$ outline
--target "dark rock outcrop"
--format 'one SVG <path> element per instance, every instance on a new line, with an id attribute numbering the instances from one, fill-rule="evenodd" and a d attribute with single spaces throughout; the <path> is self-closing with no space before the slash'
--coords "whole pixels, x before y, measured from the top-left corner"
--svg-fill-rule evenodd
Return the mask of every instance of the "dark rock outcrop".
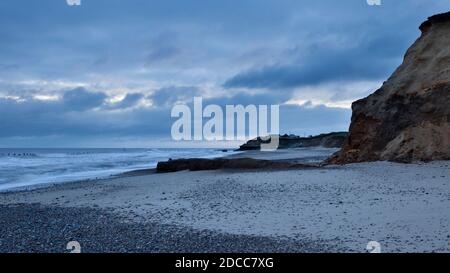
<path id="1" fill-rule="evenodd" d="M 229 169 L 290 169 L 294 168 L 298 169 L 317 168 L 316 166 L 294 163 L 286 161 L 281 161 L 261 160 L 249 158 L 230 158 L 204 159 L 194 158 L 192 159 L 183 159 L 171 160 L 164 162 L 159 162 L 157 165 L 157 172 L 161 173 L 176 172 L 185 170 L 196 171 L 208 170 Z"/>
<path id="2" fill-rule="evenodd" d="M 342 150 L 327 161 L 339 164 L 365 161 L 386 160 L 404 162 L 438 160 L 450 160 L 450 12 L 433 16 L 420 26 L 422 33 L 421 37 L 408 50 L 401 65 L 381 88 L 371 95 L 352 104 L 353 112 L 349 135 Z"/>
<path id="3" fill-rule="evenodd" d="M 318 146 L 329 148 L 341 148 L 346 140 L 347 134 L 346 132 L 333 132 L 335 133 L 323 134 L 317 136 L 305 137 L 301 137 L 293 135 L 281 135 L 279 139 L 279 145 L 278 149 L 300 148 L 307 147 L 320 147 Z M 261 146 L 261 143 L 269 143 L 270 139 L 266 141 L 258 137 L 258 138 L 251 140 L 239 147 L 239 151 L 254 150 L 260 150 Z"/>

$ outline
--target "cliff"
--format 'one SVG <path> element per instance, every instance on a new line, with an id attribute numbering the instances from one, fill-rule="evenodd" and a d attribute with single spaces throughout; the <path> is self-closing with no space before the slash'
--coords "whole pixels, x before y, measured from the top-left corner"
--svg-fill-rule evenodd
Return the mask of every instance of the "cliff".
<path id="1" fill-rule="evenodd" d="M 420 37 L 407 51 L 402 64 L 384 84 L 373 94 L 352 104 L 353 113 L 348 137 L 342 150 L 327 161 L 339 164 L 365 161 L 386 160 L 404 162 L 418 161 L 445 160 L 450 159 L 450 12 L 431 17 L 419 27 L 422 32 Z"/>
<path id="2" fill-rule="evenodd" d="M 320 147 L 318 146 L 329 148 L 341 148 L 347 136 L 347 132 L 334 132 L 336 133 L 323 134 L 315 136 L 307 137 L 301 137 L 293 135 L 281 135 L 279 141 L 279 145 L 278 149 L 298 148 L 307 147 Z M 270 141 L 264 141 L 259 137 L 249 141 L 243 145 L 239 149 L 240 151 L 251 150 L 259 150 L 261 146 L 261 143 L 267 143 Z"/>

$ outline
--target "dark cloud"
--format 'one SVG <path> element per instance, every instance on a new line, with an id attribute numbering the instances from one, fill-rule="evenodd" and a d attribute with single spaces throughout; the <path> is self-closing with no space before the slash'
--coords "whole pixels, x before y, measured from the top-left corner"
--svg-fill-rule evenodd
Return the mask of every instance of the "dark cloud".
<path id="1" fill-rule="evenodd" d="M 153 102 L 155 106 L 159 107 L 163 107 L 172 106 L 178 102 L 184 102 L 190 100 L 196 96 L 200 96 L 202 93 L 200 89 L 196 87 L 190 86 L 172 86 L 168 87 L 165 87 L 157 90 L 149 97 Z"/>
<path id="2" fill-rule="evenodd" d="M 171 123 L 170 108 L 176 101 L 188 102 L 195 96 L 201 95 L 205 85 L 215 93 L 223 88 L 242 88 L 229 92 L 235 96 L 218 96 L 205 100 L 205 104 L 275 104 L 287 101 L 296 87 L 342 81 L 381 80 L 390 74 L 400 62 L 406 49 L 420 34 L 417 28 L 428 16 L 448 10 L 450 0 L 430 1 L 420 0 L 400 1 L 386 0 L 381 7 L 369 7 L 365 0 L 336 1 L 280 0 L 261 1 L 257 0 L 230 1 L 170 0 L 104 0 L 82 1 L 81 7 L 69 7 L 64 0 L 43 1 L 11 0 L 0 2 L 0 137 L 40 137 L 52 135 L 62 135 L 74 141 L 79 137 L 144 136 L 164 135 L 169 137 Z M 282 106 L 282 130 L 308 134 L 348 128 L 350 110 L 308 105 L 300 106 Z M 151 86 L 162 87 L 149 96 L 138 93 L 130 93 L 120 102 L 109 104 L 106 96 L 117 90 L 149 90 Z M 35 95 L 57 94 L 62 99 L 54 101 L 36 100 Z M 330 91 L 330 99 L 338 101 L 353 95 Z M 145 99 L 153 101 L 153 107 L 136 107 Z M 86 86 L 66 91 L 57 91 L 68 86 Z"/>
<path id="3" fill-rule="evenodd" d="M 149 45 L 149 52 L 145 59 L 145 64 L 148 66 L 169 62 L 175 59 L 183 58 L 182 50 L 179 45 L 183 43 L 179 39 L 179 33 L 172 31 L 165 31 L 158 34 L 150 40 Z"/>
<path id="4" fill-rule="evenodd" d="M 101 137 L 106 139 L 116 137 L 168 137 L 174 120 L 170 117 L 171 107 L 167 106 L 144 108 L 136 108 L 129 111 L 110 111 L 106 109 L 99 109 L 95 111 L 71 112 L 66 109 L 66 102 L 62 100 L 52 101 L 43 101 L 30 98 L 18 101 L 13 99 L 0 98 L 0 138 L 35 138 L 55 136 L 70 137 L 80 137 L 84 138 L 89 137 L 97 138 Z M 328 108 L 323 106 L 314 107 L 285 105 L 280 107 L 281 123 L 281 131 L 302 134 L 312 134 L 335 130 L 345 130 L 351 113 L 349 109 Z M 204 99 L 204 105 L 213 104 L 219 105 L 225 111 L 226 104 L 265 104 L 273 100 L 268 95 L 240 95 L 228 98 Z M 192 107 L 192 98 L 186 103 Z M 320 124 L 316 120 L 321 120 Z"/>
<path id="5" fill-rule="evenodd" d="M 153 49 L 147 57 L 146 60 L 146 64 L 149 65 L 167 60 L 172 58 L 176 56 L 180 53 L 180 51 L 177 47 L 173 46 L 164 46 L 166 47 L 161 47 Z"/>
<path id="6" fill-rule="evenodd" d="M 83 111 L 98 107 L 102 105 L 107 97 L 107 95 L 103 93 L 99 92 L 90 92 L 82 88 L 77 88 L 72 90 L 65 92 L 63 96 L 63 104 L 65 108 L 69 111 Z"/>
<path id="7" fill-rule="evenodd" d="M 134 136 L 167 135 L 170 131 L 170 109 L 166 108 L 162 109 L 146 108 L 142 108 L 131 111 L 123 112 L 113 112 L 105 110 L 76 112 L 71 112 L 66 109 L 65 102 L 61 101 L 44 101 L 32 99 L 28 99 L 24 101 L 18 101 L 11 99 L 0 99 L 0 125 L 2 129 L 0 132 L 0 138 L 11 137 L 35 137 L 58 136 L 81 136 L 85 137 L 94 136 L 107 138 L 115 136 Z"/>
<path id="8" fill-rule="evenodd" d="M 176 57 L 177 61 L 169 62 L 170 68 L 215 69 L 215 73 L 224 77 L 233 76 L 220 67 L 239 67 L 242 61 L 239 57 L 256 50 L 262 46 L 267 47 L 267 55 L 275 56 L 276 66 L 271 67 L 272 61 L 254 70 L 270 76 L 284 71 L 296 75 L 292 70 L 298 70 L 301 64 L 301 75 L 306 74 L 304 66 L 311 65 L 311 61 L 324 61 L 325 58 L 304 59 L 300 62 L 290 63 L 276 59 L 279 50 L 287 50 L 297 45 L 312 43 L 316 46 L 325 43 L 334 43 L 322 39 L 333 34 L 339 42 L 340 38 L 380 37 L 379 44 L 374 43 L 373 50 L 388 54 L 392 49 L 399 58 L 405 47 L 395 44 L 395 37 L 405 38 L 407 43 L 417 37 L 417 27 L 427 16 L 448 9 L 450 0 L 432 1 L 417 0 L 409 1 L 387 1 L 380 7 L 369 7 L 364 0 L 337 1 L 333 0 L 312 1 L 286 0 L 268 1 L 248 0 L 231 3 L 225 0 L 210 1 L 188 0 L 184 1 L 112 0 L 85 1 L 80 7 L 69 7 L 64 0 L 43 1 L 16 0 L 12 1 L 0 1 L 0 59 L 4 67 L 13 69 L 0 69 L 0 75 L 19 77 L 43 77 L 47 79 L 82 78 L 92 73 L 121 74 L 130 73 L 145 65 L 158 64 Z M 249 85 L 242 76 L 229 81 L 229 86 Z M 386 73 L 395 67 L 388 59 L 386 65 L 374 64 Z M 257 64 L 262 63 L 259 55 L 246 62 Z M 165 71 L 157 71 L 158 78 Z M 294 80 L 286 79 L 288 85 Z M 318 69 L 312 71 L 323 72 Z"/>
<path id="9" fill-rule="evenodd" d="M 411 41 L 403 32 L 394 35 L 390 33 L 378 34 L 363 38 L 358 42 L 357 32 L 348 34 L 349 38 L 344 45 L 337 48 L 335 44 L 316 41 L 305 49 L 295 48 L 286 52 L 287 58 L 284 62 L 259 68 L 254 68 L 237 74 L 226 81 L 223 86 L 227 88 L 266 88 L 271 89 L 284 88 L 293 88 L 308 85 L 315 85 L 328 82 L 339 81 L 377 80 L 387 78 L 400 63 L 402 55 Z"/>

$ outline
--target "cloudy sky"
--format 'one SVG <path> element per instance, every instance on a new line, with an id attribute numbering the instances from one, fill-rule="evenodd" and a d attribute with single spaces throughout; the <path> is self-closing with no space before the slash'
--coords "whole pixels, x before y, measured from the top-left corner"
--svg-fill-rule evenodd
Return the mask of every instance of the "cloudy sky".
<path id="1" fill-rule="evenodd" d="M 281 104 L 281 132 L 305 135 L 348 129 L 351 112 L 350 103 L 375 91 L 401 62 L 405 51 L 420 34 L 418 27 L 428 16 L 449 10 L 450 0 L 382 0 L 382 6 L 370 6 L 363 0 L 83 0 L 81 6 L 68 6 L 65 0 L 1 0 L 0 5 L 0 147 L 141 147 L 170 145 L 171 107 L 178 102 L 191 103 L 193 96 L 203 96 L 205 103 L 228 104 Z"/>

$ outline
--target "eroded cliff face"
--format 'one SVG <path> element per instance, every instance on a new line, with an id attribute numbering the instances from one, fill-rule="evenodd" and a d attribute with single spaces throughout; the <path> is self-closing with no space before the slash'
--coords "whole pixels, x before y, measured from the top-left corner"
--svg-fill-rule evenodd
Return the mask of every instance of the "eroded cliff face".
<path id="1" fill-rule="evenodd" d="M 353 112 L 349 135 L 343 148 L 340 152 L 328 160 L 328 162 L 340 164 L 356 162 L 383 160 L 406 162 L 450 159 L 450 12 L 431 17 L 424 23 L 420 27 L 422 35 L 408 50 L 401 65 L 381 88 L 371 95 L 353 103 L 352 108 Z"/>

